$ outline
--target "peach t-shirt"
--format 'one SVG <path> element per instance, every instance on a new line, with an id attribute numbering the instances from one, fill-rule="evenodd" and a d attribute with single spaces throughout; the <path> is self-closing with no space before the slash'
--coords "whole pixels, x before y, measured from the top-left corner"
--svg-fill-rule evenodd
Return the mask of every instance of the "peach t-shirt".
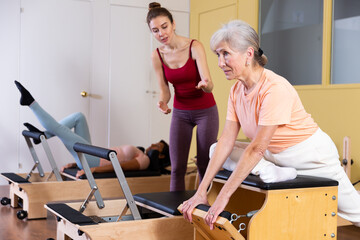
<path id="1" fill-rule="evenodd" d="M 318 125 L 315 123 L 310 114 L 306 112 L 296 91 L 290 83 L 284 78 L 267 69 L 264 69 L 261 78 L 253 90 L 246 95 L 244 92 L 244 86 L 241 81 L 237 81 L 231 89 L 228 101 L 227 120 L 239 122 L 245 135 L 250 139 L 254 139 L 258 125 L 266 126 L 275 125 L 279 125 L 272 138 L 269 145 L 268 150 L 273 153 L 278 153 L 305 140 L 313 134 L 318 129 Z"/>

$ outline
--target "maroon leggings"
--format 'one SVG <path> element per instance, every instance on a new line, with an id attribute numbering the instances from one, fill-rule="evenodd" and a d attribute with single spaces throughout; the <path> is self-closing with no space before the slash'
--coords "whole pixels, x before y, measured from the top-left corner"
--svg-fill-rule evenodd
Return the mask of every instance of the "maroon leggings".
<path id="1" fill-rule="evenodd" d="M 170 143 L 171 175 L 170 191 L 180 191 L 185 190 L 185 181 L 184 179 L 186 172 L 190 146 L 192 137 L 193 128 L 197 125 L 197 166 L 201 181 L 205 173 L 209 160 L 209 149 L 212 144 L 216 142 L 219 128 L 219 122 L 217 106 L 216 105 L 207 109 L 193 110 L 185 110 L 173 109 L 170 131 Z"/>

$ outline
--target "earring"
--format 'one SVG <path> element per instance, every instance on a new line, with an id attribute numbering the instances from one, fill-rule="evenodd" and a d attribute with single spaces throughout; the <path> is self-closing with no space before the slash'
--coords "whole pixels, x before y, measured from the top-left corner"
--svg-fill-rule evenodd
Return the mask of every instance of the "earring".
<path id="1" fill-rule="evenodd" d="M 247 66 L 249 66 L 249 62 L 247 60 L 246 65 Z"/>

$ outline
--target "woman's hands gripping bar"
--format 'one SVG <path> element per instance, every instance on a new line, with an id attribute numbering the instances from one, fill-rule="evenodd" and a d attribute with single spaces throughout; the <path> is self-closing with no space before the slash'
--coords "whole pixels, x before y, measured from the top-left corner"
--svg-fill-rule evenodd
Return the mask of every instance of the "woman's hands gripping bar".
<path id="1" fill-rule="evenodd" d="M 110 153 L 113 152 L 116 154 L 116 151 L 99 147 L 85 144 L 79 143 L 75 143 L 73 148 L 76 152 L 80 152 L 91 155 L 99 157 L 105 159 L 110 160 Z"/>

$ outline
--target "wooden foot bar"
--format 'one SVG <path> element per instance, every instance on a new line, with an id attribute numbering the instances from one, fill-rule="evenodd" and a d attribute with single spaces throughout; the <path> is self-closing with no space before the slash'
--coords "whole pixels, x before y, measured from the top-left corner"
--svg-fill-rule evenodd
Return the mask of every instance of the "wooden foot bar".
<path id="1" fill-rule="evenodd" d="M 223 211 L 219 216 L 217 220 L 214 224 L 214 229 L 209 232 L 209 226 L 205 223 L 204 218 L 210 206 L 200 205 L 195 208 L 192 214 L 193 219 L 193 223 L 196 229 L 198 235 L 196 239 L 216 240 L 220 239 L 239 240 L 243 240 L 245 239 L 231 223 L 231 212 Z M 181 212 L 182 204 L 178 208 Z"/>

